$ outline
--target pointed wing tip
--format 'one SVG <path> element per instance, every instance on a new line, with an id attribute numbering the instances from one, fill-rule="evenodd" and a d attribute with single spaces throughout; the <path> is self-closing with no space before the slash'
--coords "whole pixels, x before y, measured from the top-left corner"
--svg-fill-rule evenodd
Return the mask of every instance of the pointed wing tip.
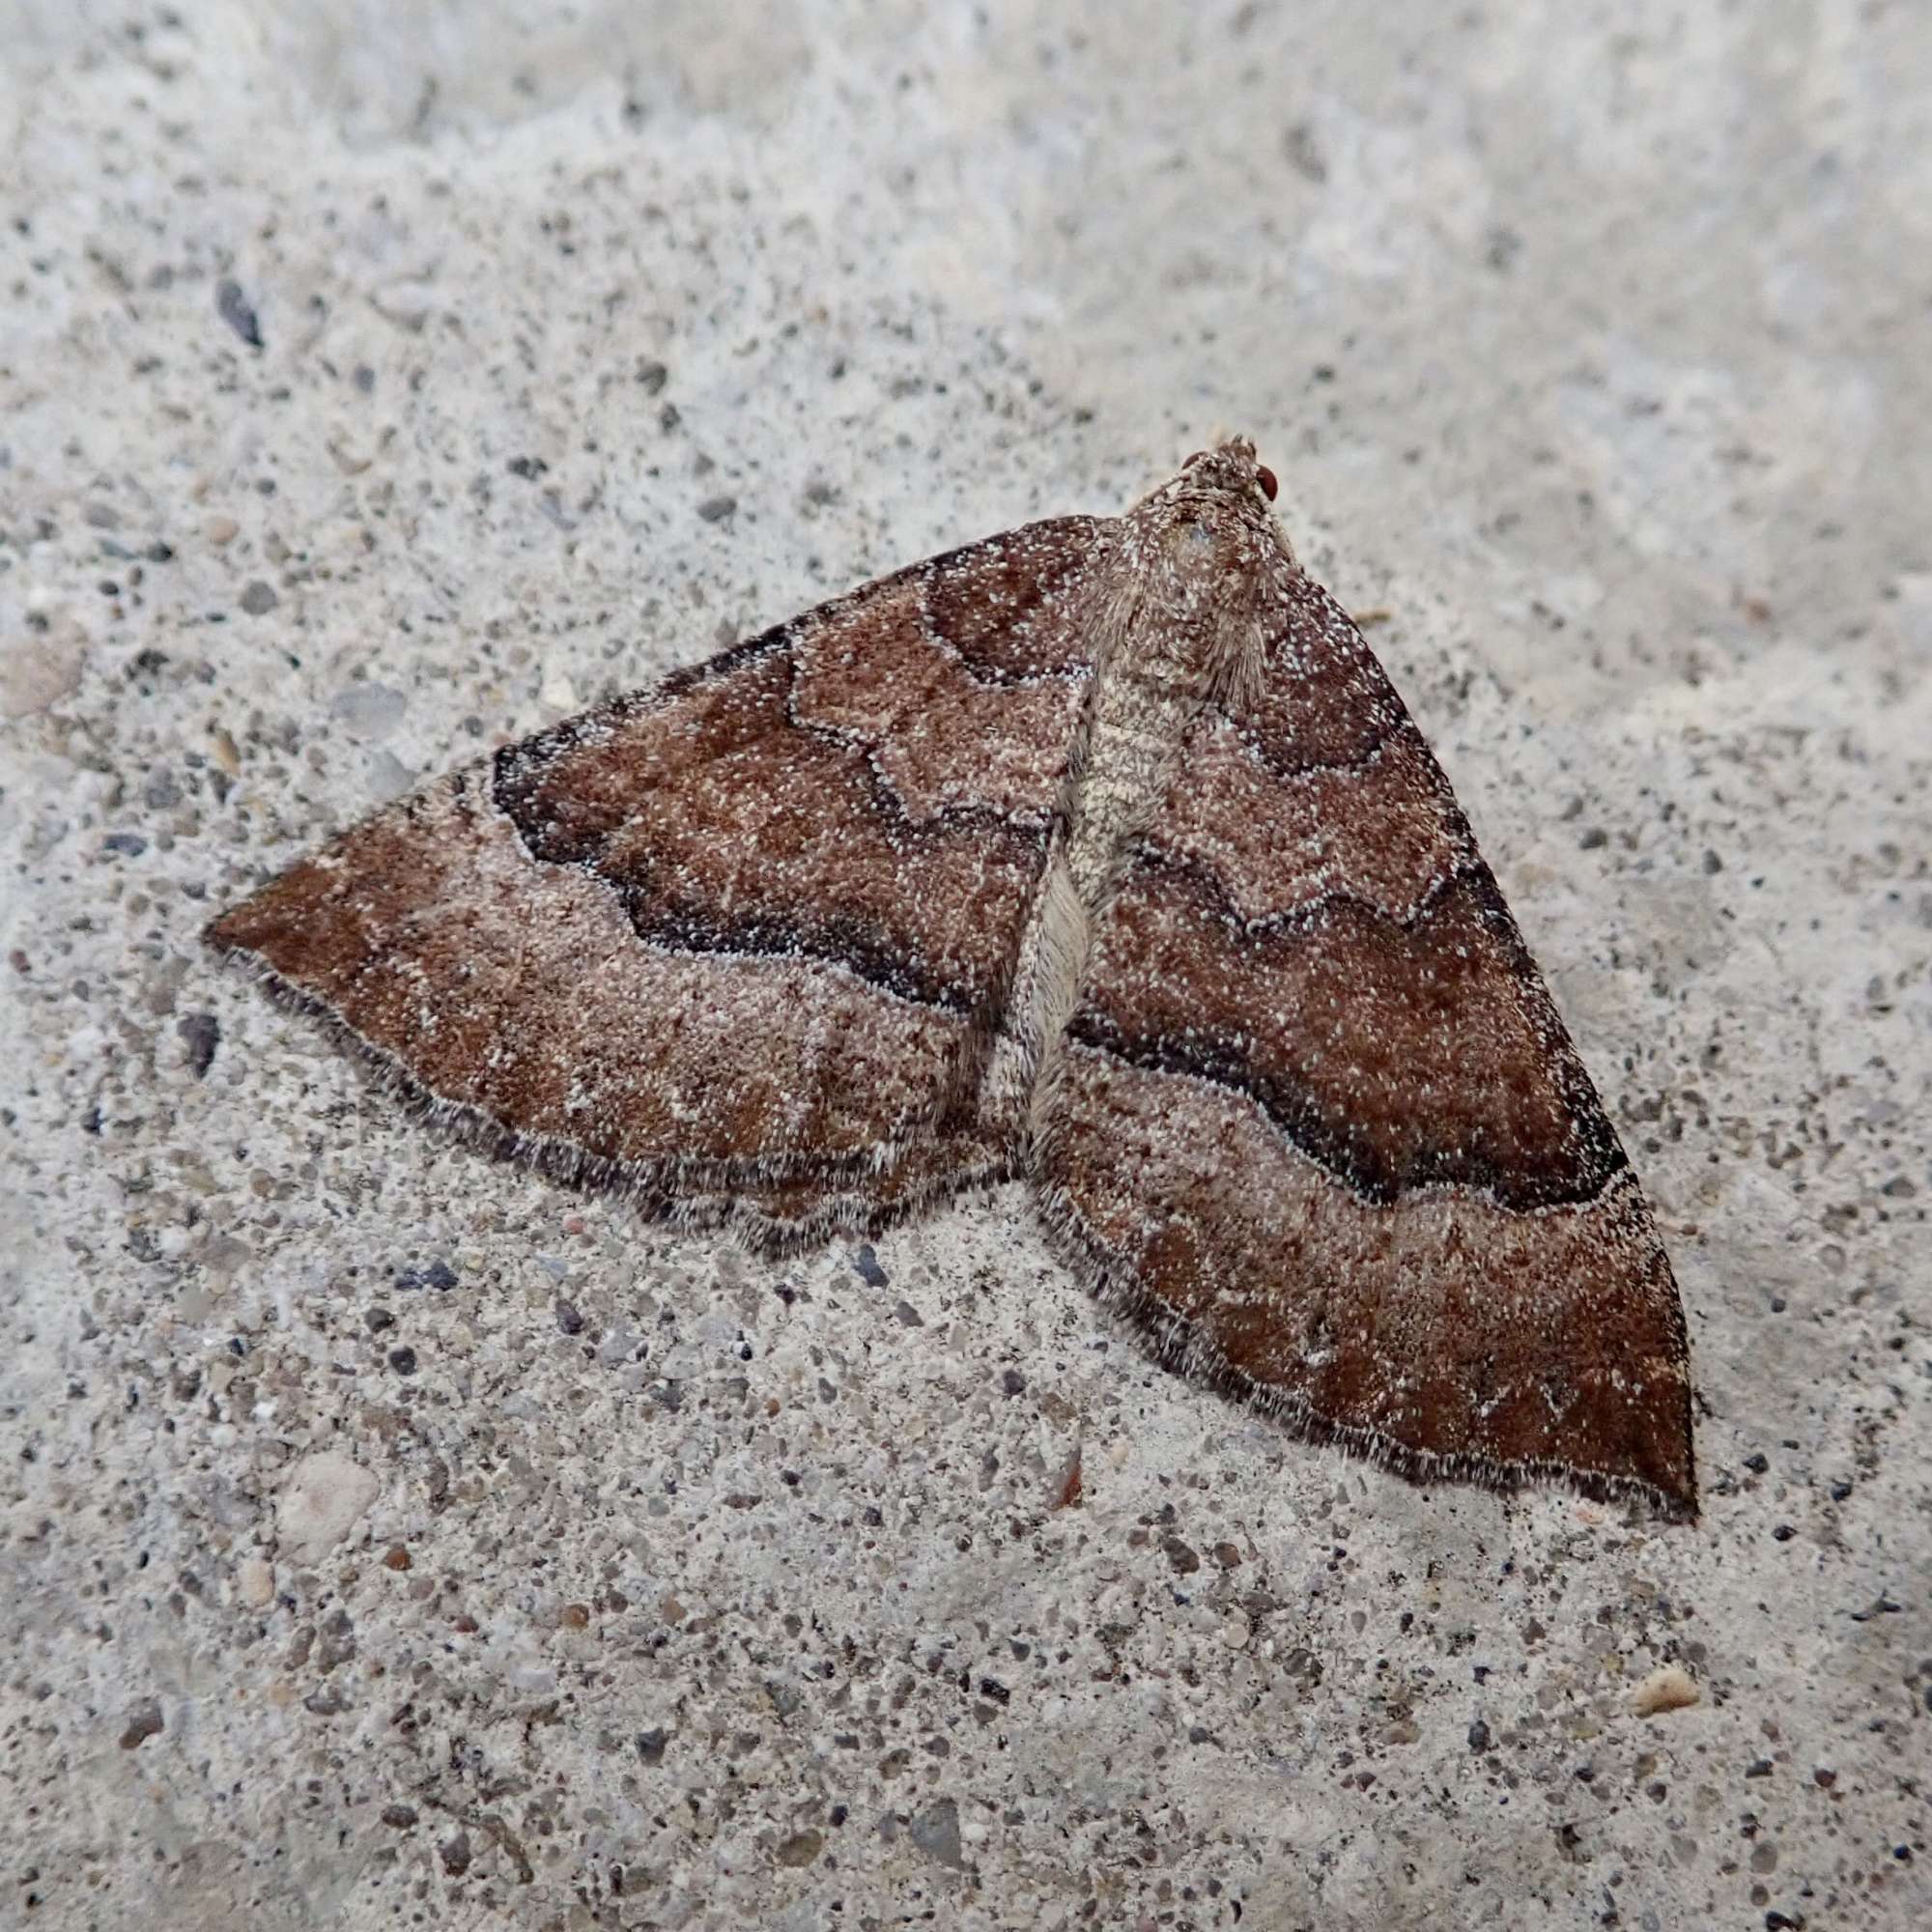
<path id="1" fill-rule="evenodd" d="M 1649 1430 L 1635 1432 L 1641 1454 L 1632 1459 L 1637 1471 L 1628 1479 L 1636 1492 L 1650 1503 L 1658 1516 L 1674 1524 L 1694 1524 L 1699 1519 L 1701 1504 L 1697 1475 L 1688 1354 L 1680 1328 L 1669 1371 L 1680 1391 L 1679 1401 L 1666 1406 L 1662 1416 L 1652 1410 Z"/>
<path id="2" fill-rule="evenodd" d="M 1640 1503 L 1657 1519 L 1669 1526 L 1692 1526 L 1699 1520 L 1701 1502 L 1692 1478 L 1681 1485 L 1630 1476 L 1606 1478 L 1590 1471 L 1562 1469 L 1554 1473 L 1553 1480 L 1565 1484 L 1580 1495 L 1608 1503 Z"/>
<path id="3" fill-rule="evenodd" d="M 240 916 L 246 905 L 244 901 L 229 908 L 203 923 L 197 936 L 201 944 L 225 959 L 247 954 L 250 950 L 239 935 Z"/>
<path id="4" fill-rule="evenodd" d="M 260 962 L 260 912 L 265 898 L 288 873 L 284 872 L 255 886 L 206 921 L 197 936 L 202 944 L 227 960 L 248 962 Z"/>
<path id="5" fill-rule="evenodd" d="M 1681 1484 L 1663 1488 L 1648 1485 L 1648 1494 L 1662 1517 L 1674 1524 L 1689 1526 L 1696 1524 L 1701 1517 L 1701 1500 L 1688 1445 L 1685 1460 L 1686 1473 Z"/>

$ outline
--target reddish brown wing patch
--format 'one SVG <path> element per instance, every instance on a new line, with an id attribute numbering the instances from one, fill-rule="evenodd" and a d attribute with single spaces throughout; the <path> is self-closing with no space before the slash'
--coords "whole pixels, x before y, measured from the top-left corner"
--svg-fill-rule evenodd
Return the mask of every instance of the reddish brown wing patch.
<path id="1" fill-rule="evenodd" d="M 1070 519 L 1024 529 L 867 587 L 669 683 L 660 695 L 623 699 L 510 749 L 373 816 L 216 921 L 209 934 L 345 1032 L 413 1095 L 453 1122 L 568 1178 L 619 1184 L 668 1207 L 735 1194 L 751 1233 L 803 1239 L 876 1211 L 894 1215 L 944 1189 L 954 1151 L 965 1180 L 995 1170 L 1008 1155 L 975 1142 L 955 1114 L 999 1010 L 1079 717 L 1087 675 L 1082 587 L 1111 526 Z M 960 578 L 999 593 L 1013 620 L 997 638 L 961 618 Z"/>
<path id="2" fill-rule="evenodd" d="M 1261 697 L 1240 716 L 1202 715 L 1165 805 L 1141 838 L 1100 928 L 1043 1122 L 1037 1174 L 1043 1211 L 1110 1297 L 1146 1326 L 1163 1356 L 1236 1391 L 1307 1434 L 1338 1440 L 1413 1475 L 1447 1474 L 1501 1483 L 1552 1473 L 1605 1493 L 1637 1490 L 1674 1510 L 1694 1509 L 1686 1343 L 1670 1268 L 1621 1148 L 1440 772 L 1356 630 L 1320 588 L 1296 577 L 1273 629 Z"/>

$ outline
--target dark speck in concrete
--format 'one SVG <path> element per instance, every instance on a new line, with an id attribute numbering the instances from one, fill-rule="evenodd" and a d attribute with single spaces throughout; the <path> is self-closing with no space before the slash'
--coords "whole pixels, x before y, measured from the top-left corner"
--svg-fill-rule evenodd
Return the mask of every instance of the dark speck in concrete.
<path id="1" fill-rule="evenodd" d="M 119 1742 L 123 1749 L 134 1749 L 151 1737 L 160 1734 L 165 1727 L 159 1702 L 151 1697 L 140 1700 L 129 1709 Z"/>
<path id="2" fill-rule="evenodd" d="M 908 1833 L 913 1843 L 939 1862 L 956 1869 L 963 1868 L 957 1803 L 952 1798 L 942 1798 L 915 1816 L 908 1827 Z"/>
<path id="3" fill-rule="evenodd" d="M 224 278 L 216 285 L 215 304 L 218 317 L 247 345 L 258 350 L 265 346 L 257 312 L 248 299 L 240 282 L 231 278 Z"/>
<path id="4" fill-rule="evenodd" d="M 185 1049 L 187 1066 L 197 1079 L 205 1077 L 213 1064 L 220 1037 L 219 1023 L 214 1013 L 203 1010 L 184 1014 L 177 1021 L 177 1033 Z"/>

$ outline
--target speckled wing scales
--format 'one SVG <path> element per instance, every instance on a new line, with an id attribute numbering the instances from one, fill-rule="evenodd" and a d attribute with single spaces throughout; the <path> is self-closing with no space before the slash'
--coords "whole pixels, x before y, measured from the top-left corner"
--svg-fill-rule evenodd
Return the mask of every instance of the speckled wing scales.
<path id="1" fill-rule="evenodd" d="M 1503 1483 L 1553 1476 L 1599 1494 L 1640 1493 L 1671 1512 L 1694 1510 L 1686 1341 L 1673 1277 L 1634 1174 L 1442 774 L 1357 630 L 1325 593 L 1293 567 L 1264 635 L 1262 672 L 1245 700 L 1196 714 L 1164 797 L 1126 853 L 1116 893 L 1097 920 L 1086 978 L 1038 1106 L 1037 1189 L 1045 1217 L 1105 1297 L 1143 1326 L 1161 1357 L 1250 1401 L 1303 1434 L 1352 1448 L 1409 1474 Z"/>
<path id="2" fill-rule="evenodd" d="M 999 1024 L 1026 912 L 1039 876 L 1090 676 L 1084 600 L 1114 526 L 1066 518 L 1021 528 L 872 583 L 639 696 L 619 699 L 457 772 L 364 821 L 214 922 L 209 936 L 334 1026 L 434 1117 L 568 1180 L 620 1187 L 654 1211 L 719 1223 L 778 1248 L 893 1218 L 969 1182 L 1008 1173 L 1014 1147 L 979 1131 L 973 1108 L 980 1064 Z"/>

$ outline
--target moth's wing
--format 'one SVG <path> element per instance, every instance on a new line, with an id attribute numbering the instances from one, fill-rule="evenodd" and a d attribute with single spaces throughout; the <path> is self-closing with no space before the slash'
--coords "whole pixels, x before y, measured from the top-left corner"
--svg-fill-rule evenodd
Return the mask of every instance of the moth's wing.
<path id="1" fill-rule="evenodd" d="M 209 937 L 346 1032 L 391 1079 L 445 1122 L 567 1179 L 619 1186 L 662 1209 L 733 1219 L 778 1246 L 895 1212 L 1008 1159 L 976 1138 L 971 1112 L 978 1065 L 997 1025 L 1090 678 L 1084 599 L 1115 526 L 1073 518 L 1030 526 L 879 581 L 668 681 L 511 747 L 378 812 L 213 922 Z"/>
<path id="2" fill-rule="evenodd" d="M 1695 1510 L 1686 1334 L 1673 1277 L 1634 1175 L 1439 768 L 1355 627 L 1323 591 L 1296 572 L 1268 627 L 1264 678 L 1251 700 L 1200 715 L 1168 792 L 1097 923 L 1087 980 L 1037 1105 L 1037 1181 L 1045 1217 L 1103 1294 L 1146 1328 L 1162 1357 L 1250 1400 L 1302 1433 L 1352 1448 L 1408 1474 L 1503 1483 L 1554 1476 L 1594 1494 L 1641 1493 L 1673 1513 Z"/>

